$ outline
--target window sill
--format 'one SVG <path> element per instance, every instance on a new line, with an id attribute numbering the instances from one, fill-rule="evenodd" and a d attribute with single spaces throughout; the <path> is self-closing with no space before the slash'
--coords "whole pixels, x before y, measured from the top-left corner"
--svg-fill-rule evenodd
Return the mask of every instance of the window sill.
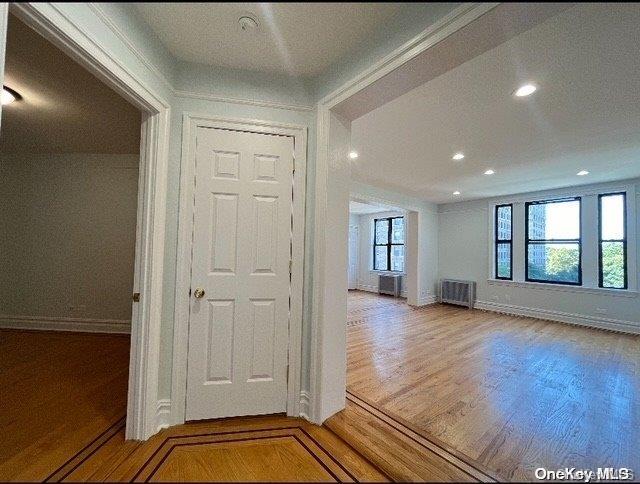
<path id="1" fill-rule="evenodd" d="M 406 274 L 407 273 L 394 271 L 374 270 L 373 270 L 368 271 L 372 274 L 390 275 L 405 276 Z"/>
<path id="2" fill-rule="evenodd" d="M 601 288 L 597 288 L 577 286 L 559 284 L 531 282 L 525 281 L 517 281 L 494 279 L 490 278 L 486 280 L 489 285 L 496 285 L 517 287 L 542 290 L 550 290 L 563 292 L 582 293 L 588 293 L 616 297 L 635 298 L 639 295 L 638 291 L 632 290 L 628 290 Z"/>

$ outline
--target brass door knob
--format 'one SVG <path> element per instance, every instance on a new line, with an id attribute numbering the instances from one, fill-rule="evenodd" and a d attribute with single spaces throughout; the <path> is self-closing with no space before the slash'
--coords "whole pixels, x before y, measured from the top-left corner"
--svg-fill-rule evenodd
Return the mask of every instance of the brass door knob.
<path id="1" fill-rule="evenodd" d="M 194 292 L 194 296 L 199 299 L 203 297 L 205 294 L 205 290 L 202 288 L 196 288 Z"/>

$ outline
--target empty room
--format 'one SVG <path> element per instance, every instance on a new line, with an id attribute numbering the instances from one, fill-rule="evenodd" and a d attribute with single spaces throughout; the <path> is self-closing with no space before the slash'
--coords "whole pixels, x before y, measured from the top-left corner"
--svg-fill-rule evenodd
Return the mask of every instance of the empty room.
<path id="1" fill-rule="evenodd" d="M 0 283 L 0 384 L 2 395 L 0 422 L 6 436 L 0 448 L 0 479 L 41 480 L 49 476 L 48 469 L 61 463 L 110 425 L 123 425 L 126 412 L 136 233 L 141 112 L 12 14 L 8 22 L 0 151 L 0 188 L 2 239 Z"/>
<path id="2" fill-rule="evenodd" d="M 0 258 L 0 427 L 0 481 L 182 482 L 454 482 L 637 481 L 640 477 L 640 214 L 640 3 L 67 3 L 0 3 L 0 75 L 4 87 L 0 115 Z"/>

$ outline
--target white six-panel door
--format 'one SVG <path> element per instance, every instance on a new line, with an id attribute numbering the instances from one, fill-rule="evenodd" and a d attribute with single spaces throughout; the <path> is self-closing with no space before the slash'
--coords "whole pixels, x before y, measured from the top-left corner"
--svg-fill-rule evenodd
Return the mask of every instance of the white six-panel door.
<path id="1" fill-rule="evenodd" d="M 284 412 L 286 408 L 292 214 L 293 164 L 293 138 L 289 137 L 220 129 L 199 127 L 196 134 L 196 149 L 190 318 L 189 329 L 186 407 L 186 420 Z"/>

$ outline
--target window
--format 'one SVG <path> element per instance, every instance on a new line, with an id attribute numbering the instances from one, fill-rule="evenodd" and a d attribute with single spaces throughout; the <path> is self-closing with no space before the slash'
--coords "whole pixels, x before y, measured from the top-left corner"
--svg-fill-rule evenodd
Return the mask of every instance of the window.
<path id="1" fill-rule="evenodd" d="M 376 219 L 374 222 L 374 270 L 404 272 L 405 236 L 404 217 L 391 217 L 389 218 Z"/>
<path id="2" fill-rule="evenodd" d="M 513 206 L 509 204 L 507 205 L 499 205 L 495 207 L 495 228 L 494 232 L 495 248 L 495 279 L 512 279 L 513 258 L 512 249 L 512 218 Z"/>
<path id="3" fill-rule="evenodd" d="M 577 285 L 582 285 L 581 250 L 581 197 L 532 202 L 525 203 L 526 211 L 526 257 L 525 272 L 527 281 Z"/>
<path id="4" fill-rule="evenodd" d="M 627 289 L 627 249 L 626 226 L 626 193 L 619 193 L 603 194 L 598 196 L 599 204 L 599 287 L 619 289 Z"/>

